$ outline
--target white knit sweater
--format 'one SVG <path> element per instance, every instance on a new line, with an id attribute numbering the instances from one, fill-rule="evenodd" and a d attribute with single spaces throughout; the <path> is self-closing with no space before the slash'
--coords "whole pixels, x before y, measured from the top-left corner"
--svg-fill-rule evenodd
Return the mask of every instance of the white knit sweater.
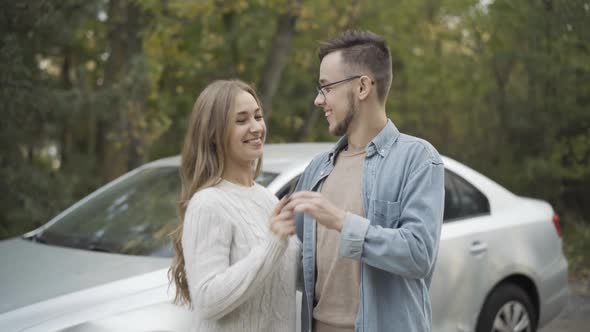
<path id="1" fill-rule="evenodd" d="M 274 331 L 294 331 L 296 311 L 295 305 L 296 261 L 300 244 L 293 236 L 290 240 L 280 240 L 269 231 L 269 217 L 277 201 L 276 197 L 265 188 L 257 184 L 251 187 L 243 187 L 224 180 L 215 187 L 202 190 L 194 194 L 190 201 L 185 215 L 182 242 L 187 278 L 193 306 L 193 331 L 205 332 L 212 331 Z"/>

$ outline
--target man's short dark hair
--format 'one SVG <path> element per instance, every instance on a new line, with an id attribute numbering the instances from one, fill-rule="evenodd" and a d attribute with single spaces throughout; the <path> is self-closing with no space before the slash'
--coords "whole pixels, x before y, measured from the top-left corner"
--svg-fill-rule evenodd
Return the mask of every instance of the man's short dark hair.
<path id="1" fill-rule="evenodd" d="M 370 31 L 349 30 L 332 39 L 320 42 L 318 52 L 320 63 L 325 56 L 336 51 L 340 51 L 344 63 L 357 67 L 368 70 L 372 76 L 376 84 L 377 95 L 379 100 L 384 103 L 389 91 L 392 80 L 392 64 L 390 51 L 382 37 Z M 364 74 L 362 73 L 349 73 L 352 74 Z"/>

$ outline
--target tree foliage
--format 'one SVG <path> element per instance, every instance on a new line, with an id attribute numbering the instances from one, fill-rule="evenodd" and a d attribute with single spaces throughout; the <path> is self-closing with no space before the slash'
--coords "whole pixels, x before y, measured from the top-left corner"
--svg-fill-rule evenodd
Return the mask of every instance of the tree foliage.
<path id="1" fill-rule="evenodd" d="M 444 154 L 470 165 L 518 194 L 546 199 L 560 211 L 590 219 L 590 208 L 585 199 L 590 193 L 590 0 L 402 0 L 393 2 L 384 0 L 339 2 L 324 0 L 206 0 L 192 1 L 170 0 L 41 0 L 37 1 L 2 1 L 0 17 L 0 102 L 3 117 L 0 126 L 0 185 L 4 190 L 0 204 L 0 238 L 16 235 L 40 225 L 64 208 L 107 181 L 151 159 L 178 154 L 192 105 L 200 90 L 215 78 L 237 77 L 254 84 L 261 93 L 267 116 L 270 142 L 333 140 L 313 104 L 318 69 L 317 42 L 348 28 L 369 29 L 386 37 L 393 53 L 394 81 L 387 104 L 388 115 L 402 131 L 428 139 Z"/>

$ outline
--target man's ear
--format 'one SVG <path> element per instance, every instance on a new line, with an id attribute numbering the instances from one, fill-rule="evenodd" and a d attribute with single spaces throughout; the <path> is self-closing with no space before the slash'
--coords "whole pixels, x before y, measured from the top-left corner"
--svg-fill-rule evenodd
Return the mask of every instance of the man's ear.
<path id="1" fill-rule="evenodd" d="M 367 99 L 373 89 L 373 81 L 368 76 L 364 75 L 360 77 L 359 94 L 359 100 L 363 100 Z"/>

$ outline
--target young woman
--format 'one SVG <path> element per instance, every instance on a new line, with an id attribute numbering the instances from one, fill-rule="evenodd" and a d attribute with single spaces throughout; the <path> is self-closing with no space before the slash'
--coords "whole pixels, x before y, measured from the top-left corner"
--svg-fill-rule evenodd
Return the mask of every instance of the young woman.
<path id="1" fill-rule="evenodd" d="M 289 212 L 281 212 L 286 200 L 278 202 L 274 195 L 253 181 L 260 171 L 266 128 L 260 103 L 253 89 L 242 81 L 214 81 L 202 91 L 193 108 L 182 152 L 181 166 L 182 190 L 178 207 L 183 220 L 173 237 L 175 258 L 169 274 L 176 287 L 175 302 L 191 306 L 194 313 L 193 331 L 295 331 L 295 296 L 297 241 L 291 237 L 295 232 L 294 220 Z"/>

